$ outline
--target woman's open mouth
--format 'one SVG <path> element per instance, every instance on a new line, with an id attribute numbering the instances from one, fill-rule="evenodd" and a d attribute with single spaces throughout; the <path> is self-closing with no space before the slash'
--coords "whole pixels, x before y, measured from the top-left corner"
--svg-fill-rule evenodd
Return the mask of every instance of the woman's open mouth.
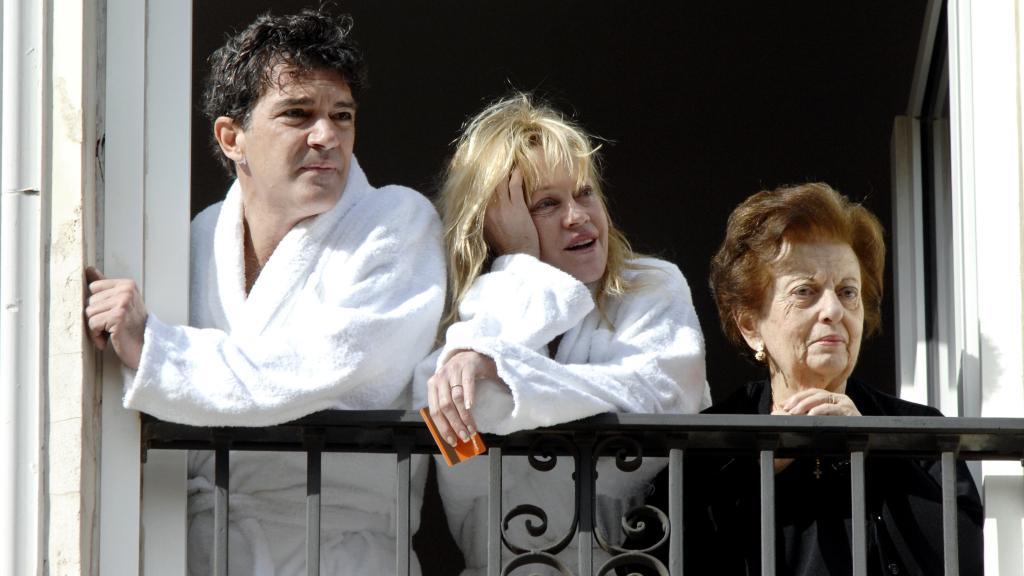
<path id="1" fill-rule="evenodd" d="M 597 239 L 591 238 L 589 239 L 585 239 L 569 245 L 566 250 L 572 251 L 576 251 L 585 250 L 595 245 Z"/>

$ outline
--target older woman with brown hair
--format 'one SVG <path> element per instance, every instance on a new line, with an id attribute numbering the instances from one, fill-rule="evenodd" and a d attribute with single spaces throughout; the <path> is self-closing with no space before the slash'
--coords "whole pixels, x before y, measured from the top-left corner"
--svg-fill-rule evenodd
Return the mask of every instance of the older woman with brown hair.
<path id="1" fill-rule="evenodd" d="M 857 364 L 862 338 L 880 330 L 885 250 L 882 227 L 869 211 L 824 184 L 809 184 L 759 192 L 740 204 L 729 217 L 725 240 L 712 261 L 710 282 L 726 338 L 767 369 L 768 379 L 746 385 L 705 412 L 713 413 L 833 416 L 888 415 L 941 416 L 937 410 L 897 398 L 849 377 Z M 850 480 L 848 460 L 821 457 L 776 461 L 776 516 L 779 574 L 848 574 L 852 571 Z M 903 459 L 869 459 L 866 472 L 869 574 L 942 574 L 941 473 L 938 462 Z M 687 558 L 697 574 L 758 574 L 760 569 L 759 474 L 755 458 L 716 457 L 688 464 Z M 961 574 L 981 574 L 982 509 L 977 490 L 964 463 L 957 467 Z"/>

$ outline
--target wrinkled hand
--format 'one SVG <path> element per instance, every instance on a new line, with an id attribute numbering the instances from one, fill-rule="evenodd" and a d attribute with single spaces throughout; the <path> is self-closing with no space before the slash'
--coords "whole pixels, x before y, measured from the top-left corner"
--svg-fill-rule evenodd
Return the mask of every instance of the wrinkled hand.
<path id="1" fill-rule="evenodd" d="M 137 370 L 140 361 L 147 315 L 144 304 L 135 282 L 130 279 L 107 279 L 96 268 L 88 267 L 86 272 L 89 294 L 84 311 L 91 341 L 101 350 L 106 349 L 108 339 L 118 357 L 126 367 Z"/>
<path id="2" fill-rule="evenodd" d="M 794 394 L 777 406 L 773 406 L 772 415 L 849 416 L 860 416 L 861 414 L 852 400 L 844 394 L 835 393 L 820 389 L 801 390 Z M 776 473 L 780 472 L 794 461 L 790 458 L 775 458 L 774 467 Z"/>
<path id="3" fill-rule="evenodd" d="M 453 447 L 457 444 L 456 435 L 465 442 L 476 432 L 476 426 L 470 411 L 474 397 L 476 379 L 498 379 L 496 365 L 491 358 L 471 350 L 462 350 L 450 356 L 444 364 L 427 382 L 429 411 L 439 434 Z"/>
<path id="4" fill-rule="evenodd" d="M 485 213 L 485 240 L 499 255 L 521 253 L 539 257 L 539 241 L 537 231 L 526 203 L 521 172 L 515 168 L 508 180 L 499 184 Z"/>
<path id="5" fill-rule="evenodd" d="M 783 401 L 779 407 L 784 415 L 835 416 L 862 416 L 851 398 L 844 394 L 831 392 L 821 389 L 810 389 L 798 392 Z"/>

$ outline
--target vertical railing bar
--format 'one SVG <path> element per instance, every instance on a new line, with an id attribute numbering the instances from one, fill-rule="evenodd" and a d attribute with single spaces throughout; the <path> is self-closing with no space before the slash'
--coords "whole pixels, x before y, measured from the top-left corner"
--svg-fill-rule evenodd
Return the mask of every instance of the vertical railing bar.
<path id="1" fill-rule="evenodd" d="M 683 449 L 673 447 L 670 451 L 669 464 L 669 514 L 670 534 L 669 571 L 671 576 L 680 576 L 684 575 L 683 528 L 683 495 L 684 485 L 683 474 L 684 470 Z"/>
<path id="2" fill-rule="evenodd" d="M 397 526 L 396 553 L 396 575 L 401 576 L 409 576 L 411 568 L 410 560 L 411 540 L 411 502 L 410 498 L 411 482 L 411 441 L 405 437 L 396 437 L 397 459 L 397 507 L 396 522 Z"/>
<path id="3" fill-rule="evenodd" d="M 959 576 L 958 544 L 958 517 L 956 487 L 956 465 L 955 454 L 950 451 L 944 451 L 941 456 L 942 474 L 942 494 L 944 558 L 945 576 Z"/>
<path id="4" fill-rule="evenodd" d="M 762 533 L 761 542 L 761 576 L 774 576 L 776 571 L 775 486 L 774 449 L 760 450 L 761 510 L 761 529 Z"/>
<path id="5" fill-rule="evenodd" d="M 501 548 L 502 544 L 500 529 L 502 501 L 502 446 L 493 445 L 488 449 L 489 469 L 488 524 L 487 543 L 487 576 L 499 576 L 501 572 Z"/>
<path id="6" fill-rule="evenodd" d="M 851 481 L 852 546 L 853 576 L 867 576 L 867 545 L 865 475 L 865 453 L 859 450 L 850 452 Z"/>
<path id="7" fill-rule="evenodd" d="M 214 511 L 214 536 L 212 560 L 214 576 L 228 576 L 228 533 L 230 454 L 229 449 L 225 443 L 219 443 L 215 451 L 215 488 Z"/>
<path id="8" fill-rule="evenodd" d="M 307 526 L 306 547 L 307 551 L 306 568 L 307 576 L 319 576 L 320 570 L 321 495 L 322 483 L 322 442 L 313 437 L 307 436 L 307 469 L 306 490 Z"/>
<path id="9" fill-rule="evenodd" d="M 593 527 L 594 485 L 593 472 L 596 466 L 593 453 L 594 439 L 589 436 L 580 436 L 578 441 L 579 451 L 579 459 L 576 464 L 577 482 L 577 501 L 579 508 L 579 519 L 578 540 L 579 576 L 591 576 L 593 571 Z"/>

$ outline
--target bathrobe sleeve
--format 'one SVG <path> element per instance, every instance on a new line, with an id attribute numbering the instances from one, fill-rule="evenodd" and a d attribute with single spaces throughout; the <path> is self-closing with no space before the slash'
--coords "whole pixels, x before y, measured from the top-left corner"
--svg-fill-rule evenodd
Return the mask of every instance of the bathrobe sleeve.
<path id="1" fill-rule="evenodd" d="M 275 303 L 274 319 L 261 331 L 206 329 L 167 325 L 151 314 L 147 322 L 142 360 L 137 373 L 125 392 L 125 405 L 167 420 L 193 425 L 261 426 L 277 424 L 328 408 L 359 409 L 388 408 L 403 400 L 416 363 L 428 353 L 436 333 L 444 296 L 444 269 L 438 216 L 428 202 L 418 194 L 376 209 L 389 211 L 386 220 L 369 212 L 350 216 L 338 227 L 353 238 L 352 228 L 364 227 L 357 241 L 330 241 L 321 251 L 311 279 L 305 280 L 290 300 Z"/>
<path id="2" fill-rule="evenodd" d="M 439 364 L 456 350 L 471 349 L 494 359 L 502 383 L 488 380 L 479 381 L 473 415 L 481 431 L 503 434 L 570 421 L 604 412 L 696 412 L 710 403 L 705 379 L 704 342 L 685 278 L 675 265 L 655 259 L 635 259 L 629 273 L 633 288 L 610 306 L 606 320 L 596 309 L 587 287 L 557 269 L 525 254 L 499 258 L 490 273 L 480 277 L 459 307 L 462 320 L 449 328 L 443 353 L 438 358 Z M 545 344 L 564 332 L 556 360 L 548 357 Z M 582 322 L 578 330 L 569 330 Z"/>

